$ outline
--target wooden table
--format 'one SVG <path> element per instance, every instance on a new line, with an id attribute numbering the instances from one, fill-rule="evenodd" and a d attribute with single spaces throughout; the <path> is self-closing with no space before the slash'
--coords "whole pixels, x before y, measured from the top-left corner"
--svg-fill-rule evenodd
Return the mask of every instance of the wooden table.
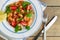
<path id="1" fill-rule="evenodd" d="M 47 5 L 47 7 L 45 11 L 43 12 L 47 14 L 48 14 L 49 18 L 47 19 L 49 20 L 55 15 L 59 16 L 58 17 L 58 19 L 57 20 L 47 32 L 47 40 L 60 40 L 60 0 L 41 0 L 41 1 L 46 3 Z M 38 32 L 35 33 L 35 34 L 28 38 L 27 39 L 27 40 L 31 40 L 35 37 Z M 38 39 L 38 40 L 42 40 L 42 34 Z"/>
<path id="2" fill-rule="evenodd" d="M 49 21 L 53 16 L 57 15 L 58 17 L 57 21 L 53 24 L 51 28 L 47 31 L 47 40 L 60 40 L 60 0 L 41 0 L 41 1 L 46 3 L 47 5 L 47 7 L 45 11 L 43 12 L 47 14 L 48 14 L 49 17 L 48 18 Z M 37 32 L 33 35 L 33 36 L 28 38 L 27 40 L 31 40 L 36 36 Z M 42 36 L 41 35 L 38 39 L 38 40 L 42 40 Z"/>

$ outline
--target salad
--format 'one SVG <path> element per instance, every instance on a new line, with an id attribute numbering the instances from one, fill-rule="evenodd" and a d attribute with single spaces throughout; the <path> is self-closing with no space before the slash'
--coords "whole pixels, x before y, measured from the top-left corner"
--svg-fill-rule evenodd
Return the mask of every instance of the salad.
<path id="1" fill-rule="evenodd" d="M 6 6 L 5 13 L 7 13 L 7 20 L 10 25 L 15 29 L 15 33 L 16 32 L 23 30 L 23 28 L 27 29 L 28 31 L 30 28 L 31 23 L 32 24 L 34 12 L 32 6 L 30 2 L 26 1 L 17 1 L 19 2 L 15 2 L 10 4 Z"/>

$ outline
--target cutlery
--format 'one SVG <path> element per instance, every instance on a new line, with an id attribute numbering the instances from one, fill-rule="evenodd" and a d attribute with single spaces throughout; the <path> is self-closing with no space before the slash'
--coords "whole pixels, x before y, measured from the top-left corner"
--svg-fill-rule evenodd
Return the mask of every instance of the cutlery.
<path id="1" fill-rule="evenodd" d="M 44 31 L 43 36 L 44 40 L 46 40 L 46 32 L 45 28 L 47 23 L 48 16 L 44 14 L 43 18 L 44 16 L 43 20 L 44 28 Z"/>
<path id="2" fill-rule="evenodd" d="M 49 22 L 48 21 L 46 28 L 45 26 L 46 31 L 52 26 L 57 19 L 57 16 L 53 16 Z M 45 30 L 42 30 L 42 34 L 44 31 Z"/>
<path id="3" fill-rule="evenodd" d="M 46 28 L 45 26 L 45 31 L 47 31 L 54 23 L 57 19 L 57 16 L 53 16 L 49 22 L 48 21 Z M 40 36 L 38 35 L 42 35 L 40 34 L 44 32 L 44 28 L 42 28 L 38 34 L 37 34 L 33 40 L 38 40 L 36 39 Z"/>

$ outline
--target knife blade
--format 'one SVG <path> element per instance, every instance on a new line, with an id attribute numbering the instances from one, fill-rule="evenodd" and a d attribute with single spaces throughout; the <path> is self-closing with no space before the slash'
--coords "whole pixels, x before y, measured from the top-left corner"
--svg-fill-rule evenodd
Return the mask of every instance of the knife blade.
<path id="1" fill-rule="evenodd" d="M 47 31 L 54 23 L 57 19 L 57 16 L 53 16 L 51 20 L 47 23 L 47 25 L 45 29 Z M 42 32 L 43 34 L 43 29 Z"/>

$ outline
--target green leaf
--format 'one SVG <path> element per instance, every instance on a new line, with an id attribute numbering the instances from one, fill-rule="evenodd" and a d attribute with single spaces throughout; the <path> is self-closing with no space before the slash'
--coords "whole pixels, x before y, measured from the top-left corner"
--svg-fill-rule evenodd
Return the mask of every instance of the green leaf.
<path id="1" fill-rule="evenodd" d="M 28 26 L 24 27 L 28 30 L 30 30 L 30 26 Z"/>
<path id="2" fill-rule="evenodd" d="M 16 33 L 21 30 L 22 30 L 22 27 L 17 25 L 16 24 L 15 31 Z"/>
<path id="3" fill-rule="evenodd" d="M 24 1 L 22 4 L 23 8 L 26 8 L 26 6 L 32 4 L 30 2 Z"/>
<path id="4" fill-rule="evenodd" d="M 24 10 L 25 14 L 27 11 L 25 8 Z"/>
<path id="5" fill-rule="evenodd" d="M 24 18 L 18 18 L 18 21 L 20 21 Z"/>
<path id="6" fill-rule="evenodd" d="M 20 12 L 20 8 L 18 7 L 16 11 L 19 12 Z"/>
<path id="7" fill-rule="evenodd" d="M 16 25 L 15 30 L 15 32 L 18 32 L 19 31 L 19 27 L 20 26 Z"/>
<path id="8" fill-rule="evenodd" d="M 22 28 L 23 27 L 19 26 L 19 30 L 22 30 Z"/>
<path id="9" fill-rule="evenodd" d="M 9 4 L 7 7 L 6 5 L 6 9 L 5 13 L 10 13 L 11 11 Z"/>
<path id="10" fill-rule="evenodd" d="M 32 14 L 30 13 L 29 12 L 26 16 L 30 18 L 31 16 L 32 18 Z"/>

